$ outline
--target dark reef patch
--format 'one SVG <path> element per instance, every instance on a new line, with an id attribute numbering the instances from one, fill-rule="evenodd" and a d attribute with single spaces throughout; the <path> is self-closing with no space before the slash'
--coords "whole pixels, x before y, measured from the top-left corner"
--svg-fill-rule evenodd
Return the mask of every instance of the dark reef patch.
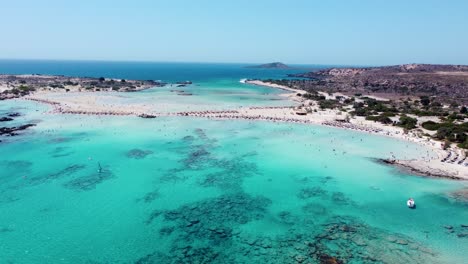
<path id="1" fill-rule="evenodd" d="M 176 149 L 177 154 L 185 156 L 179 162 L 181 166 L 178 168 L 172 169 L 165 173 L 160 179 L 161 182 L 171 182 L 173 183 L 187 180 L 189 178 L 193 177 L 193 171 L 207 171 L 204 173 L 195 174 L 201 177 L 195 180 L 203 187 L 214 187 L 224 189 L 231 189 L 239 192 L 243 178 L 258 174 L 258 168 L 254 162 L 245 161 L 258 154 L 255 151 L 228 158 L 216 156 L 216 150 L 217 146 L 214 144 L 216 140 L 209 138 L 201 128 L 194 131 L 195 136 L 186 136 L 181 139 L 184 146 Z"/>
<path id="2" fill-rule="evenodd" d="M 0 162 L 0 165 L 4 166 L 8 169 L 12 169 L 17 170 L 17 169 L 22 170 L 28 170 L 33 164 L 32 162 L 23 160 L 15 160 L 11 161 L 4 161 Z"/>
<path id="3" fill-rule="evenodd" d="M 139 202 L 141 201 L 145 203 L 150 203 L 160 197 L 160 195 L 159 190 L 154 190 L 152 191 L 147 193 L 141 198 L 137 199 L 137 202 Z"/>
<path id="4" fill-rule="evenodd" d="M 421 244 L 403 235 L 392 233 L 368 226 L 353 218 L 349 217 L 339 217 L 337 216 L 330 219 L 327 223 L 322 226 L 321 232 L 315 235 L 314 242 L 308 244 L 309 252 L 308 256 L 313 260 L 323 263 L 322 261 L 337 261 L 335 262 L 324 262 L 327 263 L 367 263 L 371 262 L 382 263 L 424 263 L 437 255 L 433 252 Z"/>
<path id="5" fill-rule="evenodd" d="M 223 195 L 219 197 L 203 200 L 198 202 L 185 205 L 175 210 L 162 211 L 155 211 L 159 217 L 162 213 L 164 220 L 178 223 L 180 228 L 188 233 L 192 233 L 192 226 L 196 225 L 204 230 L 196 231 L 201 238 L 206 236 L 202 231 L 210 230 L 215 226 L 230 226 L 238 224 L 243 224 L 249 221 L 257 219 L 262 219 L 266 211 L 267 206 L 272 202 L 268 199 L 263 197 L 253 197 L 244 193 L 235 193 Z"/>
<path id="6" fill-rule="evenodd" d="M 286 211 L 282 211 L 278 213 L 278 216 L 281 222 L 281 223 L 289 225 L 293 225 L 299 222 L 300 221 L 299 217 L 295 216 L 290 212 Z"/>
<path id="7" fill-rule="evenodd" d="M 17 117 L 21 116 L 21 114 L 17 112 L 12 112 L 14 113 L 10 113 L 6 116 L 11 117 Z"/>
<path id="8" fill-rule="evenodd" d="M 244 193 L 233 193 L 207 199 L 197 202 L 184 205 L 174 210 L 157 210 L 152 212 L 146 223 L 149 224 L 156 218 L 161 217 L 163 221 L 168 223 L 172 226 L 167 226 L 160 229 L 160 235 L 167 236 L 172 235 L 176 236 L 171 246 L 171 256 L 157 252 L 148 255 L 139 259 L 136 263 L 232 263 L 233 256 L 228 256 L 223 253 L 225 248 L 231 246 L 234 238 L 239 235 L 238 227 L 251 221 L 263 219 L 267 211 L 267 207 L 271 204 L 270 200 L 264 197 L 254 197 Z M 195 241 L 198 246 L 193 246 Z"/>
<path id="9" fill-rule="evenodd" d="M 186 158 L 182 160 L 182 162 L 185 168 L 190 169 L 201 169 L 207 166 L 205 163 L 209 160 L 210 151 L 209 153 L 204 145 L 196 145 L 191 148 Z"/>
<path id="10" fill-rule="evenodd" d="M 161 183 L 173 183 L 180 182 L 184 181 L 190 177 L 184 174 L 185 169 L 179 169 L 175 168 L 177 169 L 171 169 L 164 174 L 159 179 Z"/>
<path id="11" fill-rule="evenodd" d="M 31 127 L 35 126 L 35 124 L 24 124 L 26 125 L 22 125 L 15 127 L 0 127 L 0 137 L 1 135 L 12 136 L 17 136 L 18 134 L 17 132 L 25 130 Z"/>
<path id="12" fill-rule="evenodd" d="M 55 144 L 60 143 L 64 143 L 73 141 L 73 138 L 71 137 L 55 137 L 57 138 L 53 138 L 48 141 L 49 143 L 53 143 Z"/>
<path id="13" fill-rule="evenodd" d="M 0 117 L 0 122 L 4 122 L 13 121 L 14 119 L 10 117 Z"/>
<path id="14" fill-rule="evenodd" d="M 169 170 L 164 175 L 160 177 L 160 181 L 165 183 L 170 182 L 174 183 L 186 180 L 194 176 L 193 171 L 201 171 L 206 170 L 205 174 L 201 173 L 196 175 L 203 175 L 197 180 L 200 185 L 206 187 L 216 187 L 224 189 L 229 188 L 235 188 L 240 186 L 242 182 L 242 178 L 250 176 L 258 171 L 255 163 L 244 161 L 258 153 L 250 152 L 236 157 L 228 158 L 220 158 L 215 154 L 217 146 L 214 144 L 217 140 L 210 139 L 202 129 L 196 129 L 194 132 L 195 136 L 190 135 L 182 138 L 182 147 L 179 147 L 174 150 L 177 154 L 185 156 L 179 160 L 180 167 Z"/>
<path id="15" fill-rule="evenodd" d="M 72 148 L 68 147 L 57 147 L 52 150 L 53 151 L 48 152 L 49 155 L 54 158 L 65 157 L 73 154 L 75 152 L 70 150 Z"/>
<path id="16" fill-rule="evenodd" d="M 193 142 L 195 139 L 196 138 L 190 135 L 187 136 L 183 137 L 182 140 L 186 142 Z"/>
<path id="17" fill-rule="evenodd" d="M 351 204 L 355 205 L 355 203 L 347 197 L 341 192 L 333 192 L 331 196 L 332 201 L 336 204 L 341 205 L 347 205 Z"/>
<path id="18" fill-rule="evenodd" d="M 317 186 L 315 187 L 309 187 L 301 189 L 297 196 L 301 199 L 308 199 L 314 197 L 322 197 L 327 195 L 327 192 L 323 189 Z"/>
<path id="19" fill-rule="evenodd" d="M 15 231 L 11 228 L 7 227 L 0 227 L 0 234 L 3 233 L 7 233 Z"/>
<path id="20" fill-rule="evenodd" d="M 76 164 L 68 166 L 67 167 L 61 170 L 54 173 L 48 174 L 45 176 L 34 177 L 29 179 L 30 184 L 41 184 L 51 180 L 53 180 L 72 175 L 77 172 L 82 170 L 86 168 L 86 165 L 82 164 Z"/>
<path id="21" fill-rule="evenodd" d="M 95 189 L 97 185 L 107 180 L 111 179 L 115 177 L 113 173 L 108 169 L 102 169 L 100 170 L 87 176 L 79 177 L 69 181 L 63 185 L 64 187 L 77 191 L 87 191 Z"/>
<path id="22" fill-rule="evenodd" d="M 305 213 L 310 214 L 317 216 L 323 216 L 327 214 L 328 214 L 328 209 L 324 206 L 318 203 L 308 203 L 302 207 L 302 209 Z"/>
<path id="23" fill-rule="evenodd" d="M 136 149 L 132 149 L 126 153 L 126 155 L 128 158 L 139 159 L 143 159 L 147 156 L 153 154 L 153 151 L 147 150 Z"/>
<path id="24" fill-rule="evenodd" d="M 458 202 L 464 203 L 468 204 L 468 188 L 464 188 L 459 190 L 451 192 L 448 196 L 451 198 L 452 198 Z"/>
<path id="25" fill-rule="evenodd" d="M 205 201 L 184 206 L 174 211 L 158 212 L 158 216 L 175 225 L 161 228 L 159 234 L 163 236 L 172 236 L 174 239 L 168 252 L 155 252 L 139 258 L 135 263 L 306 263 L 436 263 L 436 254 L 423 245 L 406 236 L 371 227 L 354 218 L 343 216 L 335 216 L 329 219 L 323 224 L 316 224 L 310 221 L 303 221 L 294 222 L 298 219 L 288 212 L 279 213 L 283 219 L 289 219 L 285 222 L 290 222 L 287 232 L 271 237 L 258 234 L 254 235 L 237 231 L 239 226 L 238 217 L 231 218 L 228 214 L 226 224 L 216 213 L 205 216 L 199 206 L 218 205 L 217 199 L 209 199 Z M 248 222 L 256 218 L 247 216 L 249 212 L 244 212 Z M 227 214 L 227 211 L 221 210 L 220 216 Z"/>
<path id="26" fill-rule="evenodd" d="M 217 172 L 206 174 L 199 182 L 201 186 L 208 187 L 215 187 L 223 189 L 240 189 L 244 178 L 259 174 L 257 166 L 255 163 L 245 161 L 243 158 L 235 158 L 231 159 L 213 159 L 210 163 L 212 168 L 216 168 L 220 170 Z"/>

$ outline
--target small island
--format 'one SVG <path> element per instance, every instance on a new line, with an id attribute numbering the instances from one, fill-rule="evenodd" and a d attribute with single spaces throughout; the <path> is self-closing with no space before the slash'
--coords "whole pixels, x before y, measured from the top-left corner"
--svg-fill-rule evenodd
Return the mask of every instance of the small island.
<path id="1" fill-rule="evenodd" d="M 279 62 L 274 62 L 272 63 L 262 64 L 260 65 L 248 66 L 245 68 L 254 68 L 271 69 L 290 69 L 291 67 L 283 63 Z"/>

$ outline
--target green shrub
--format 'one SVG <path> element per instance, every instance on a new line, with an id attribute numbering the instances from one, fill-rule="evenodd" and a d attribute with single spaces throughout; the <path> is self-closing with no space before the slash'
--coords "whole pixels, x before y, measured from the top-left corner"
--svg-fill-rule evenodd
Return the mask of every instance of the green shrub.
<path id="1" fill-rule="evenodd" d="M 409 130 L 416 128 L 417 123 L 417 119 L 416 118 L 412 118 L 408 116 L 404 115 L 402 115 L 399 120 L 398 126 L 402 127 Z"/>

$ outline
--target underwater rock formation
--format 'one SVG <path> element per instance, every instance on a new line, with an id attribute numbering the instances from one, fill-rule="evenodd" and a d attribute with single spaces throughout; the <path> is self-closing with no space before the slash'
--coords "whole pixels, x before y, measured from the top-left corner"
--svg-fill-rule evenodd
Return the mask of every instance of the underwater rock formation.
<path id="1" fill-rule="evenodd" d="M 26 129 L 30 127 L 35 126 L 35 124 L 26 124 L 16 127 L 0 127 L 0 135 L 15 136 L 19 134 L 15 133 Z"/>
<path id="2" fill-rule="evenodd" d="M 155 190 L 150 192 L 149 192 L 145 194 L 142 198 L 138 199 L 137 198 L 137 202 L 143 201 L 145 203 L 150 203 L 155 200 L 160 196 L 159 190 Z"/>
<path id="3" fill-rule="evenodd" d="M 171 252 L 171 256 L 156 252 L 140 259 L 135 263 L 235 263 L 231 261 L 227 261 L 231 258 L 223 254 L 223 248 L 231 244 L 234 237 L 240 234 L 235 229 L 239 226 L 245 224 L 251 221 L 262 219 L 266 213 L 266 208 L 272 203 L 269 199 L 262 197 L 254 197 L 244 193 L 233 193 L 207 199 L 197 202 L 184 205 L 174 210 L 169 210 L 163 211 L 157 210 L 152 213 L 146 222 L 148 224 L 158 217 L 162 217 L 162 221 L 170 225 L 162 228 L 159 233 L 164 236 L 172 235 L 176 235 Z M 191 244 L 195 242 L 207 245 L 198 247 Z"/>
<path id="4" fill-rule="evenodd" d="M 13 118 L 7 117 L 1 117 L 0 120 L 0 122 L 6 122 L 14 120 Z"/>
<path id="5" fill-rule="evenodd" d="M 153 151 L 147 150 L 135 149 L 129 150 L 126 154 L 127 157 L 130 158 L 138 159 L 142 159 L 149 155 L 153 154 Z"/>
<path id="6" fill-rule="evenodd" d="M 82 170 L 86 168 L 86 165 L 82 164 L 75 164 L 73 165 L 67 166 L 67 167 L 61 170 L 54 173 L 48 174 L 45 176 L 39 176 L 29 179 L 30 184 L 41 184 L 51 180 L 59 179 L 60 178 L 70 176 L 77 172 Z"/>
<path id="7" fill-rule="evenodd" d="M 464 188 L 459 190 L 451 192 L 448 196 L 460 202 L 463 202 L 468 204 L 468 188 Z"/>
<path id="8" fill-rule="evenodd" d="M 73 154 L 75 152 L 70 150 L 72 149 L 69 147 L 56 147 L 56 148 L 48 153 L 52 158 L 56 158 L 65 157 Z"/>
<path id="9" fill-rule="evenodd" d="M 314 197 L 323 196 L 324 196 L 328 193 L 323 189 L 322 188 L 315 186 L 317 187 L 309 187 L 301 189 L 297 196 L 301 199 L 306 199 Z"/>
<path id="10" fill-rule="evenodd" d="M 64 184 L 64 187 L 74 190 L 79 191 L 87 191 L 95 189 L 97 185 L 101 183 L 114 177 L 114 174 L 108 169 L 103 169 L 96 172 L 86 176 L 79 177 L 69 181 Z"/>

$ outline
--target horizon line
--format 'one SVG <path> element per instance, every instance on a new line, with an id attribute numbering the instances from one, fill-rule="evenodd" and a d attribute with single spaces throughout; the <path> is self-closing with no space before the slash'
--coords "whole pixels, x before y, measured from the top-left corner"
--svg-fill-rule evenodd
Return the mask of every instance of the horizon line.
<path id="1" fill-rule="evenodd" d="M 361 68 L 368 67 L 377 67 L 394 66 L 414 64 L 437 65 L 452 65 L 467 66 L 468 64 L 460 64 L 438 63 L 423 63 L 413 62 L 394 64 L 341 64 L 313 63 L 288 63 L 280 61 L 264 62 L 243 62 L 209 61 L 184 61 L 146 60 L 126 60 L 98 59 L 56 59 L 34 58 L 1 58 L 0 56 L 0 61 L 38 61 L 61 62 L 103 62 L 126 63 L 172 63 L 191 64 L 189 63 L 198 64 L 230 64 L 253 65 L 258 65 L 271 63 L 275 63 L 279 62 L 287 65 L 308 66 L 324 66 L 332 68 L 333 67 L 357 67 Z"/>

